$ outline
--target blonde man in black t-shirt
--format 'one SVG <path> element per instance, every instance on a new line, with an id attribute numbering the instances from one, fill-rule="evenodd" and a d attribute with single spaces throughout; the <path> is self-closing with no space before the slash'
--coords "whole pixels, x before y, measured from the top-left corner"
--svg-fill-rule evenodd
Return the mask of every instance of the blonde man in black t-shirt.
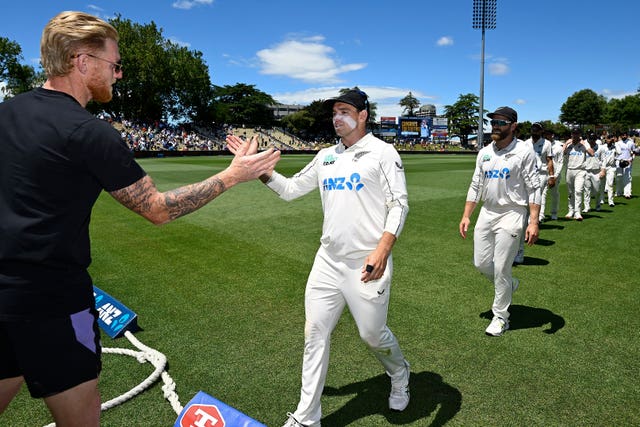
<path id="1" fill-rule="evenodd" d="M 0 349 L 0 415 L 25 381 L 33 397 L 43 398 L 58 426 L 99 426 L 100 398 L 97 383 L 101 365 L 101 352 L 91 280 L 87 271 L 90 261 L 89 222 L 92 206 L 103 189 L 119 202 L 156 225 L 164 224 L 200 208 L 234 185 L 272 172 L 280 154 L 272 150 L 244 156 L 256 141 L 245 143 L 225 170 L 200 182 L 167 192 L 159 192 L 153 181 L 136 162 L 117 131 L 85 110 L 88 101 L 109 102 L 112 96 L 112 86 L 123 74 L 118 45 L 118 34 L 111 25 L 93 16 L 78 12 L 63 12 L 52 19 L 44 29 L 41 44 L 41 60 L 48 78 L 42 87 L 0 104 Z"/>

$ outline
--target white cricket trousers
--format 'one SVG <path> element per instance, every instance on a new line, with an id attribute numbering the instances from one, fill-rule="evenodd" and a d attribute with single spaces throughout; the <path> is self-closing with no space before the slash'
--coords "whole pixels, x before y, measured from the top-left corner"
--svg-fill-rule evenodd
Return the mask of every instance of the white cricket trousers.
<path id="1" fill-rule="evenodd" d="M 540 172 L 539 175 L 540 180 L 541 196 L 541 204 L 539 217 L 541 218 L 544 217 L 546 206 L 546 201 L 548 190 L 548 184 L 549 176 L 547 172 Z"/>
<path id="2" fill-rule="evenodd" d="M 559 189 L 562 175 L 559 173 L 556 178 L 556 184 L 550 189 L 551 199 L 551 216 L 558 216 L 559 204 Z"/>
<path id="3" fill-rule="evenodd" d="M 598 194 L 600 186 L 600 176 L 599 178 L 600 169 L 595 170 L 589 170 L 585 172 L 585 176 L 583 194 L 583 204 L 584 208 L 583 211 L 589 211 L 591 204 L 591 196 L 598 197 Z M 596 203 L 599 201 L 597 199 Z"/>
<path id="4" fill-rule="evenodd" d="M 605 180 L 600 180 L 600 187 L 599 200 L 598 206 L 604 202 L 604 195 L 606 191 L 607 197 L 607 201 L 609 205 L 614 205 L 614 181 L 616 173 L 616 167 L 606 167 L 606 176 Z"/>
<path id="5" fill-rule="evenodd" d="M 520 244 L 520 240 L 525 231 L 525 222 L 527 215 L 527 208 L 523 206 L 514 207 L 498 210 L 488 209 L 483 206 L 479 214 L 474 231 L 474 265 L 484 276 L 494 284 L 495 292 L 492 308 L 493 314 L 506 320 L 510 317 L 508 309 L 512 301 L 512 265 Z"/>
<path id="6" fill-rule="evenodd" d="M 307 426 L 319 422 L 321 418 L 321 396 L 325 383 L 329 360 L 331 334 L 340 318 L 346 303 L 356 324 L 361 338 L 383 366 L 387 374 L 392 378 L 402 374 L 405 367 L 403 354 L 396 338 L 386 324 L 393 268 L 392 257 L 389 256 L 385 273 L 379 280 L 366 283 L 360 281 L 364 259 L 333 259 L 324 248 L 320 247 L 317 253 L 307 282 L 305 296 L 305 337 L 302 372 L 302 383 L 300 400 L 294 415 L 295 419 Z"/>
<path id="7" fill-rule="evenodd" d="M 581 214 L 581 208 L 583 193 L 586 171 L 583 169 L 567 169 L 566 176 L 567 189 L 569 197 L 568 208 L 569 214 L 573 215 L 576 214 Z"/>
<path id="8" fill-rule="evenodd" d="M 620 196 L 630 197 L 632 194 L 632 164 L 624 168 L 617 167 L 616 172 L 616 194 Z"/>

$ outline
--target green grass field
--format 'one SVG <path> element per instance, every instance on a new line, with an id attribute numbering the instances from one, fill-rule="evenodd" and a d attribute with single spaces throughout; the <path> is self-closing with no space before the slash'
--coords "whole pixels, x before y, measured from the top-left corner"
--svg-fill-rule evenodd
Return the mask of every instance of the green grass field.
<path id="1" fill-rule="evenodd" d="M 472 266 L 472 238 L 460 239 L 458 226 L 475 157 L 460 155 L 404 155 L 411 213 L 394 251 L 394 282 L 388 321 L 412 366 L 412 402 L 404 413 L 392 413 L 386 408 L 389 383 L 379 364 L 361 342 L 347 310 L 333 335 L 330 366 L 323 401 L 323 426 L 640 426 L 640 250 L 639 198 L 617 198 L 617 206 L 586 214 L 583 222 L 562 220 L 543 223 L 539 243 L 525 251 L 525 264 L 514 268 L 514 275 L 522 280 L 511 309 L 511 330 L 499 339 L 485 336 L 494 289 Z M 271 427 L 279 427 L 298 402 L 303 341 L 303 295 L 306 278 L 318 245 L 322 219 L 318 192 L 287 204 L 257 181 L 237 186 L 198 212 L 159 228 L 127 211 L 104 193 L 97 202 L 92 219 L 93 264 L 90 270 L 97 285 L 137 312 L 142 330 L 135 334 L 143 343 L 166 354 L 181 404 L 185 405 L 200 389 Z M 102 413 L 103 426 L 172 426 L 177 416 L 162 394 L 159 383 L 129 402 Z M 204 178 L 228 165 L 229 157 L 144 159 L 140 162 L 163 191 Z M 105 354 L 101 388 L 104 402 L 127 391 L 151 373 L 152 367 L 129 357 Z M 52 421 L 42 401 L 30 399 L 25 388 L 0 419 L 0 426 L 42 426 Z M 284 156 L 277 169 L 288 176 L 298 171 L 311 156 Z M 104 347 L 132 347 L 125 338 L 114 340 L 103 334 Z M 561 215 L 566 214 L 566 186 L 562 183 Z"/>

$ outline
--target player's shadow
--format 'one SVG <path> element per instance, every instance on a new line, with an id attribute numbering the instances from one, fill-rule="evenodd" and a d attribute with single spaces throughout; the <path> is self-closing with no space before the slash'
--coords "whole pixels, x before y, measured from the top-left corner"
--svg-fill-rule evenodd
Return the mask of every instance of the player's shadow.
<path id="1" fill-rule="evenodd" d="M 410 387 L 411 399 L 408 407 L 402 412 L 391 411 L 388 407 L 388 399 L 390 388 L 390 378 L 384 374 L 359 382 L 337 388 L 325 386 L 323 394 L 329 396 L 354 395 L 344 406 L 332 413 L 325 416 L 321 421 L 322 425 L 337 427 L 348 426 L 360 419 L 375 414 L 383 415 L 390 425 L 402 425 L 416 422 L 429 417 L 433 419 L 429 426 L 442 426 L 452 419 L 461 408 L 462 396 L 459 390 L 443 382 L 440 375 L 430 372 L 412 372 L 410 378 Z"/>
<path id="2" fill-rule="evenodd" d="M 549 264 L 549 261 L 545 259 L 532 257 L 528 256 L 524 256 L 523 261 L 522 263 L 514 263 L 514 267 L 525 265 L 538 265 L 540 266 Z"/>
<path id="3" fill-rule="evenodd" d="M 509 322 L 509 330 L 540 328 L 546 325 L 549 325 L 547 329 L 541 331 L 546 334 L 553 334 L 565 326 L 565 319 L 549 310 L 545 309 L 520 305 L 511 305 L 509 308 L 510 315 Z M 490 310 L 480 314 L 480 317 L 490 320 L 493 318 L 493 312 Z"/>
<path id="4" fill-rule="evenodd" d="M 562 230 L 566 227 L 565 226 L 557 224 L 553 224 L 546 222 L 539 224 L 539 229 L 542 230 Z"/>
<path id="5" fill-rule="evenodd" d="M 551 246 L 555 244 L 555 241 L 551 240 L 543 239 L 538 239 L 535 243 L 535 245 L 544 246 Z"/>
<path id="6" fill-rule="evenodd" d="M 591 219 L 600 219 L 604 218 L 599 214 L 603 211 L 597 212 L 593 212 L 592 214 L 591 210 L 589 213 L 583 213 L 582 215 L 584 219 L 584 220 Z"/>

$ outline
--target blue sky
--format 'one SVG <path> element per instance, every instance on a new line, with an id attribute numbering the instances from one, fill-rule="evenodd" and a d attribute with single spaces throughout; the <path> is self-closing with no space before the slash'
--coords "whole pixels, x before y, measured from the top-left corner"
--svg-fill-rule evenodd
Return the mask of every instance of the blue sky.
<path id="1" fill-rule="evenodd" d="M 282 103 L 305 105 L 313 101 L 335 96 L 340 88 L 359 86 L 378 104 L 378 117 L 402 115 L 398 101 L 410 92 L 423 104 L 434 104 L 441 115 L 444 106 L 456 102 L 461 94 L 480 93 L 481 31 L 472 27 L 472 0 L 429 1 L 425 0 L 384 1 L 342 0 L 96 0 L 92 3 L 70 0 L 5 1 L 0 35 L 20 43 L 26 64 L 38 65 L 40 34 L 48 20 L 62 10 L 81 10 L 107 19 L 118 14 L 140 24 L 155 22 L 167 39 L 201 52 L 210 70 L 212 83 L 218 85 L 250 84 Z M 582 89 L 590 89 L 610 99 L 635 94 L 640 84 L 640 2 L 636 0 L 539 0 L 535 1 L 497 0 L 497 27 L 485 33 L 484 106 L 488 111 L 507 104 L 519 112 L 519 121 L 558 120 L 561 106 L 569 96 Z"/>

